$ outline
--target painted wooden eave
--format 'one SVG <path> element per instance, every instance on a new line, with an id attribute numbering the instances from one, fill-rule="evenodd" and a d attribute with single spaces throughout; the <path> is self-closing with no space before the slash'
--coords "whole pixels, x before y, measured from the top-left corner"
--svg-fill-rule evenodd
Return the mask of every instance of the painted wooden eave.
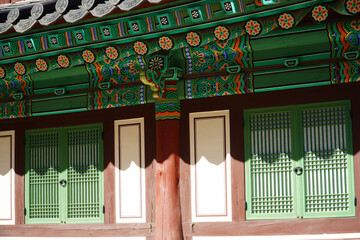
<path id="1" fill-rule="evenodd" d="M 138 40 L 154 38 L 158 38 L 165 34 L 170 36 L 195 30 L 204 30 L 223 24 L 243 24 L 248 20 L 261 18 L 265 21 L 276 21 L 276 16 L 281 13 L 296 11 L 300 11 L 300 18 L 296 25 L 297 25 L 303 16 L 308 13 L 311 7 L 320 4 L 332 4 L 333 0 L 291 0 L 276 4 L 234 12 L 235 13 L 228 14 L 221 11 L 216 13 L 218 15 L 200 20 L 192 21 L 188 16 L 184 15 L 179 18 L 180 23 L 174 23 L 170 26 L 164 27 L 159 25 L 158 15 L 168 16 L 171 20 L 182 8 L 186 13 L 188 9 L 195 8 L 202 9 L 214 2 L 205 0 L 204 2 L 192 1 L 188 2 L 178 1 L 180 5 L 178 5 L 164 9 L 149 9 L 146 14 L 134 12 L 131 16 L 113 15 L 118 17 L 109 19 L 107 17 L 97 18 L 97 22 L 87 22 L 94 19 L 90 19 L 70 24 L 60 24 L 52 26 L 34 29 L 24 34 L 10 34 L 0 35 L 0 42 L 2 49 L 6 44 L 14 46 L 10 53 L 6 53 L 4 49 L 0 52 L 0 65 L 12 63 L 18 61 L 20 56 L 23 61 L 46 56 L 55 55 L 60 51 L 64 53 L 96 48 L 112 45 L 124 44 Z M 117 33 L 113 34 L 110 37 L 101 35 L 95 39 L 91 39 L 90 36 L 84 36 L 87 41 L 77 41 L 73 36 L 82 31 L 84 35 L 89 34 L 83 31 L 89 31 L 93 27 L 98 28 L 98 35 L 101 30 L 109 27 L 123 29 Z M 68 43 L 61 45 L 55 45 L 51 44 L 50 39 L 53 34 L 56 34 L 63 38 L 71 38 Z M 152 23 L 146 27 L 142 26 L 142 31 L 138 32 L 134 32 L 131 27 L 132 23 L 137 23 L 141 26 L 145 21 L 148 25 L 149 18 L 153 18 Z M 27 49 L 24 45 L 26 41 L 43 43 L 36 48 L 32 49 Z M 39 25 L 35 20 L 32 22 L 35 26 Z M 167 6 L 166 1 L 163 2 Z"/>
<path id="2" fill-rule="evenodd" d="M 20 33 L 25 32 L 35 27 L 37 22 L 41 26 L 48 26 L 53 24 L 62 19 L 69 23 L 74 23 L 86 18 L 100 18 L 113 13 L 116 9 L 120 9 L 122 11 L 130 11 L 137 8 L 146 8 L 146 6 L 152 6 L 161 2 L 170 2 L 172 1 L 160 0 L 127 0 L 123 1 L 119 0 L 27 0 L 9 4 L 0 4 L 0 34 L 13 31 Z"/>
<path id="3" fill-rule="evenodd" d="M 200 21 L 192 21 L 182 24 L 177 23 L 170 27 L 161 27 L 138 33 L 129 31 L 119 36 L 101 36 L 99 31 L 98 38 L 45 49 L 27 49 L 22 45 L 26 41 L 39 42 L 40 38 L 45 40 L 55 34 L 75 37 L 78 32 L 86 35 L 95 29 L 100 30 L 105 27 L 115 29 L 117 35 L 122 24 L 126 23 L 129 29 L 132 21 L 154 14 L 153 18 L 179 10 L 179 6 L 161 10 L 148 11 L 147 15 L 137 14 L 134 18 L 116 19 L 101 18 L 95 23 L 68 24 L 66 29 L 47 30 L 33 33 L 33 29 L 27 35 L 4 38 L 0 43 L 2 48 L 6 42 L 16 43 L 23 47 L 21 54 L 0 56 L 0 78 L 5 84 L 5 92 L 0 99 L 1 104 L 8 106 L 6 112 L 11 117 L 17 106 L 25 112 L 15 117 L 52 114 L 55 110 L 48 107 L 68 101 L 69 111 L 91 110 L 105 108 L 109 100 L 104 96 L 109 92 L 120 92 L 137 96 L 135 100 L 109 103 L 109 107 L 116 107 L 148 103 L 161 98 L 164 91 L 178 99 L 206 97 L 248 93 L 293 87 L 300 87 L 356 81 L 357 78 L 349 76 L 346 72 L 357 68 L 352 62 L 359 57 L 358 33 L 360 28 L 358 15 L 360 6 L 356 6 L 356 12 L 352 12 L 344 8 L 350 0 L 322 1 L 307 1 L 290 1 L 261 8 L 255 8 L 242 12 L 218 16 Z M 164 66 L 158 76 L 167 76 L 168 87 L 162 79 L 142 78 L 139 72 L 128 77 L 129 69 L 132 67 L 147 74 L 155 70 L 153 62 L 157 58 L 162 59 Z M 198 95 L 196 81 L 207 78 L 205 84 L 212 88 L 223 89 L 207 95 Z M 219 83 L 210 78 L 228 76 L 237 77 L 229 84 Z M 221 55 L 227 53 L 238 54 L 236 60 L 230 59 L 225 65 Z M 215 64 L 204 65 L 201 69 L 194 70 L 194 65 L 200 61 L 210 62 L 216 58 Z M 176 68 L 185 73 L 172 77 L 167 75 Z M 290 26 L 282 25 L 280 19 L 284 18 L 293 19 Z M 83 105 L 75 110 L 71 108 L 75 102 Z M 325 14 L 320 17 L 315 14 L 320 8 Z M 192 3 L 181 7 L 197 7 Z M 343 63 L 354 65 L 344 69 Z M 286 65 L 288 61 L 297 63 L 292 66 Z M 222 61 L 221 68 L 213 67 Z M 191 36 L 198 36 L 197 40 L 190 40 Z M 64 88 L 62 94 L 58 94 L 59 88 Z M 26 83 L 26 86 L 19 88 L 20 83 Z M 172 93 L 173 89 L 178 89 L 179 93 Z M 238 70 L 228 70 L 227 66 Z M 343 32 L 344 24 L 348 30 Z"/>

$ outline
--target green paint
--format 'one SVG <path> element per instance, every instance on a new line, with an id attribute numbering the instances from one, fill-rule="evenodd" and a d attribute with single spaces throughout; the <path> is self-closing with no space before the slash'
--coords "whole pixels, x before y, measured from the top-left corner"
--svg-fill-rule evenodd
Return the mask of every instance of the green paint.
<path id="1" fill-rule="evenodd" d="M 35 101 L 33 100 L 31 105 L 32 107 L 32 113 L 36 114 L 37 113 L 46 112 L 57 111 L 73 109 L 82 108 L 86 108 L 87 106 L 87 95 L 82 95 L 80 96 L 66 96 L 68 97 L 50 99 L 40 100 Z"/>
<path id="2" fill-rule="evenodd" d="M 309 87 L 322 86 L 329 85 L 332 83 L 329 81 L 324 81 L 326 82 L 321 82 L 306 84 L 288 85 L 279 87 L 275 87 L 263 88 L 254 90 L 254 92 L 260 92 L 275 91 L 280 90 L 291 89 L 304 88 Z"/>
<path id="3" fill-rule="evenodd" d="M 144 20 L 139 21 L 141 20 L 135 20 L 133 21 L 129 21 L 129 23 L 130 33 L 135 34 L 140 34 L 144 32 L 142 31 L 146 29 L 146 22 L 142 21 Z"/>
<path id="4" fill-rule="evenodd" d="M 170 26 L 166 26 L 167 34 L 176 34 L 194 30 L 193 22 L 185 23 L 178 25 L 176 24 L 175 11 L 187 12 L 187 8 L 196 7 L 200 4 L 196 3 L 184 4 L 183 6 L 171 7 L 157 11 L 152 12 L 150 8 L 145 8 L 149 11 L 146 15 L 142 14 L 138 14 L 134 11 L 130 18 L 126 13 L 123 17 L 110 20 L 106 17 L 100 19 L 103 21 L 89 24 L 84 20 L 78 23 L 86 23 L 81 26 L 85 34 L 87 41 L 87 49 L 103 47 L 110 44 L 122 44 L 137 40 L 161 37 L 164 28 L 159 22 L 153 22 L 154 30 L 146 34 L 139 36 L 134 35 L 131 31 L 127 32 L 129 22 L 137 18 L 145 21 L 145 17 L 157 18 L 160 16 L 168 15 L 170 22 Z M 213 27 L 222 24 L 230 24 L 236 22 L 246 21 L 250 19 L 260 18 L 277 14 L 287 11 L 298 10 L 313 5 L 313 1 L 303 0 L 293 0 L 291 1 L 285 1 L 278 4 L 270 5 L 232 14 L 230 19 L 223 11 L 220 3 L 215 1 L 204 2 L 203 4 L 208 3 L 212 5 L 212 9 L 214 15 L 221 13 L 221 14 L 210 19 L 204 18 L 200 25 L 195 26 L 198 30 Z M 68 25 L 58 25 L 59 29 L 48 31 L 46 27 L 42 28 L 42 32 L 31 34 L 34 31 L 28 31 L 29 35 L 35 42 L 37 53 L 44 53 L 52 55 L 56 55 L 60 52 L 64 53 L 69 52 L 84 50 L 84 43 L 80 43 L 69 46 L 62 40 L 61 49 L 57 47 L 56 52 L 53 52 L 54 49 L 42 50 L 40 39 L 42 36 L 58 34 L 59 40 L 65 38 L 65 32 L 71 32 L 73 36 L 75 31 L 79 30 L 79 25 L 71 27 Z M 20 54 L 17 52 L 13 52 L 13 55 L 8 57 L 2 57 L 2 65 L 14 61 L 13 57 L 24 56 L 24 60 L 28 60 L 33 59 L 35 55 L 29 55 L 29 53 Z M 91 26 L 97 28 L 103 38 L 92 42 L 90 35 Z M 119 39 L 116 28 L 119 21 L 125 24 L 125 35 Z M 3 36 L 12 41 L 12 45 L 16 47 L 19 40 L 23 40 L 23 35 L 15 35 L 16 37 L 12 38 L 8 36 Z M 111 31 L 111 36 L 105 37 L 101 29 L 105 26 L 109 26 Z M 326 3 L 333 0 L 316 1 L 319 3 Z M 185 15 L 181 16 L 184 20 Z M 200 8 L 204 9 L 204 5 Z M 216 7 L 220 10 L 219 12 Z"/>
<path id="5" fill-rule="evenodd" d="M 13 54 L 12 47 L 10 42 L 4 42 L 6 43 L 1 44 L 2 51 L 5 56 Z"/>
<path id="6" fill-rule="evenodd" d="M 32 116 L 40 116 L 53 115 L 62 114 L 78 112 L 88 111 L 88 109 L 86 108 L 79 108 L 77 109 L 65 110 L 53 112 L 44 112 L 32 114 Z"/>
<path id="7" fill-rule="evenodd" d="M 186 80 L 181 80 L 177 81 L 178 97 L 181 101 L 182 100 L 186 98 L 186 93 L 185 88 L 186 84 Z"/>
<path id="8" fill-rule="evenodd" d="M 74 67 L 70 69 L 60 69 L 52 71 L 42 72 L 31 74 L 31 77 L 34 82 L 34 89 L 49 88 L 54 87 L 71 85 L 75 84 L 88 83 L 89 81 L 89 75 L 84 65 L 82 66 Z"/>
<path id="9" fill-rule="evenodd" d="M 168 59 L 168 68 L 170 68 L 174 67 L 182 69 L 186 69 L 186 61 L 184 61 L 183 50 L 184 49 L 178 49 L 171 51 L 171 54 L 169 58 Z"/>
<path id="10" fill-rule="evenodd" d="M 52 35 L 48 35 L 48 37 L 49 45 L 53 47 L 59 47 L 60 45 L 59 38 L 58 34 L 50 34 Z"/>
<path id="11" fill-rule="evenodd" d="M 168 36 L 173 42 L 174 50 L 169 52 L 169 67 L 175 66 L 190 72 L 182 53 L 187 45 L 185 35 L 167 35 L 187 31 L 197 31 L 202 39 L 201 46 L 192 48 L 193 53 L 204 47 L 211 49 L 212 44 L 217 46 L 216 60 L 211 62 L 205 67 L 202 62 L 215 59 L 205 51 L 204 55 L 197 54 L 198 58 L 192 57 L 192 67 L 197 68 L 195 72 L 211 72 L 216 70 L 210 68 L 231 63 L 220 60 L 223 55 L 234 61 L 232 48 L 221 46 L 226 42 L 212 42 L 214 38 L 214 30 L 211 26 L 218 26 L 223 23 L 233 23 L 229 28 L 230 38 L 228 42 L 238 40 L 233 38 L 240 36 L 240 46 L 244 46 L 243 39 L 247 40 L 246 47 L 251 54 L 239 57 L 236 62 L 243 61 L 245 68 L 264 66 L 275 65 L 283 65 L 285 60 L 295 58 L 299 59 L 300 65 L 305 61 L 325 59 L 330 55 L 329 34 L 325 25 L 316 25 L 285 30 L 275 31 L 265 37 L 253 38 L 242 36 L 242 20 L 251 19 L 259 20 L 265 27 L 270 28 L 276 18 L 276 14 L 290 9 L 298 10 L 307 6 L 314 5 L 314 1 L 285 1 L 271 8 L 257 6 L 252 10 L 245 13 L 222 16 L 222 12 L 208 22 L 182 24 L 180 28 L 176 29 L 173 13 L 174 9 L 180 12 L 180 21 L 184 22 L 184 11 L 190 20 L 188 9 L 200 8 L 203 13 L 203 17 L 207 18 L 202 4 L 193 2 L 186 5 L 187 9 L 182 6 L 164 9 L 155 13 L 151 12 L 147 15 L 154 19 L 157 24 L 155 17 L 167 15 L 173 27 L 169 26 L 166 31 L 154 25 L 155 30 L 134 37 L 128 32 L 131 21 L 144 21 L 145 16 L 137 15 L 122 19 L 124 24 L 125 35 L 119 39 L 117 31 L 113 26 L 120 21 L 102 21 L 105 17 L 96 23 L 81 25 L 85 21 L 67 28 L 52 32 L 53 36 L 59 36 L 66 32 L 71 32 L 73 45 L 63 49 L 63 45 L 54 50 L 50 48 L 43 54 L 36 52 L 31 55 L 25 56 L 20 60 L 33 59 L 38 56 L 48 56 L 60 53 L 73 53 L 68 55 L 72 68 L 50 71 L 57 67 L 56 58 L 43 60 L 48 61 L 49 71 L 36 73 L 35 62 L 25 64 L 27 69 L 34 81 L 30 89 L 36 94 L 53 92 L 57 88 L 64 88 L 68 91 L 88 87 L 90 80 L 93 86 L 98 87 L 99 83 L 93 85 L 95 77 L 88 77 L 84 66 L 72 67 L 77 64 L 84 64 L 80 50 L 104 47 L 112 43 L 129 42 L 140 39 L 152 39 L 145 42 L 149 51 L 148 55 L 135 60 L 141 63 L 142 68 L 147 68 L 150 59 L 159 48 L 158 41 L 154 36 Z M 254 73 L 255 77 L 245 75 L 237 79 L 236 86 L 245 83 L 241 93 L 252 92 L 255 85 L 255 91 L 266 91 L 297 87 L 314 86 L 330 83 L 328 65 L 312 67 L 291 67 Z M 79 98 L 72 101 L 50 98 L 32 101 L 35 115 L 56 112 L 76 111 L 85 109 L 83 105 L 84 100 Z M 106 108 L 137 104 L 139 101 L 129 101 L 139 96 L 140 91 L 131 91 L 128 89 L 111 91 L 111 101 L 107 91 L 94 93 L 102 96 L 96 99 L 101 99 L 101 107 Z M 96 64 L 106 62 L 100 71 L 102 76 L 110 79 L 108 74 L 114 66 L 125 59 L 135 58 L 132 43 L 126 45 L 114 46 L 118 52 L 119 60 L 108 61 L 104 48 L 93 51 L 96 58 Z M 211 91 L 217 88 L 221 76 L 212 79 L 208 78 L 188 82 L 188 86 L 193 84 L 195 91 L 201 92 Z M 89 27 L 95 27 L 99 30 L 109 27 L 110 36 L 105 36 L 104 32 L 98 31 L 97 36 L 103 39 L 93 42 L 89 36 Z M 84 32 L 87 45 L 83 44 L 77 47 L 74 43 L 74 34 L 78 31 Z M 228 92 L 228 88 L 233 89 L 234 82 L 230 80 L 225 80 L 229 83 L 221 84 L 220 88 L 224 94 L 239 94 L 240 92 Z M 210 4 L 211 15 L 216 11 L 223 11 L 221 4 L 215 1 L 205 1 Z M 13 82 L 17 76 L 14 72 L 13 65 L 5 66 L 7 75 Z M 11 44 L 18 40 L 33 39 L 30 33 L 12 40 Z M 91 92 L 88 96 L 88 110 L 93 109 L 91 103 L 94 99 Z M 181 97 L 186 89 L 183 81 L 179 91 Z M 118 103 L 116 94 L 122 95 L 122 104 Z M 45 105 L 47 100 L 54 102 L 55 107 Z M 295 12 L 299 15 L 305 15 L 306 9 Z M 125 69 L 130 69 L 120 64 L 121 73 Z M 207 97 L 213 95 L 199 94 L 196 96 Z M 98 69 L 92 68 L 95 76 Z M 258 19 L 265 16 L 271 16 L 270 18 Z M 38 32 L 36 37 L 44 36 Z M 34 43 L 38 47 L 38 38 Z M 131 81 L 136 81 L 136 74 Z M 148 96 L 148 100 L 153 101 L 152 97 Z M 168 93 L 172 98 L 176 95 Z M 151 91 L 145 93 L 142 88 L 142 92 L 146 95 Z M 141 103 L 149 102 L 142 99 Z M 88 68 L 94 65 L 86 64 Z M 316 1 L 325 3 L 330 1 Z M 275 11 L 261 11 L 270 9 Z M 127 53 L 123 49 L 130 49 Z M 137 70 L 141 67 L 136 64 Z M 330 65 L 331 70 L 336 68 Z M 15 57 L 11 60 L 18 61 Z M 333 47 L 338 43 L 336 40 Z M 221 94 L 213 94 L 217 96 Z"/>
<path id="12" fill-rule="evenodd" d="M 26 141 L 25 146 L 26 152 L 25 169 L 26 167 L 25 180 L 25 203 L 26 211 L 25 221 L 27 224 L 50 223 L 102 223 L 104 220 L 102 209 L 104 203 L 103 196 L 103 143 L 101 135 L 103 130 L 101 124 L 94 124 L 92 125 L 49 129 L 31 130 L 26 132 L 25 137 Z M 61 179 L 66 180 L 66 184 L 60 182 Z M 84 152 L 90 153 L 92 154 L 84 154 Z"/>
<path id="13" fill-rule="evenodd" d="M 84 84 L 68 85 L 65 87 L 66 91 L 77 90 L 81 89 L 85 89 L 89 88 L 89 83 L 82 83 Z M 39 94 L 50 93 L 54 93 L 54 90 L 59 88 L 57 87 L 53 87 L 55 88 L 46 88 L 38 89 L 34 90 L 34 94 Z M 42 98 L 43 100 L 47 98 Z M 50 98 L 52 98 L 51 96 Z"/>
<path id="14" fill-rule="evenodd" d="M 247 220 L 258 219 L 285 219 L 298 217 L 303 218 L 344 217 L 355 216 L 353 159 L 350 112 L 350 101 L 345 101 L 323 103 L 250 110 L 244 110 L 245 133 L 245 164 L 246 200 L 249 206 L 246 215 Z M 294 172 L 295 167 L 301 167 L 304 171 L 299 175 Z"/>
<path id="15" fill-rule="evenodd" d="M 252 40 L 251 44 L 254 55 L 254 61 L 281 58 L 293 56 L 326 52 L 329 52 L 331 48 L 329 40 L 328 33 L 326 30 L 319 30 L 317 31 L 307 32 L 278 36 L 260 38 Z"/>
<path id="16" fill-rule="evenodd" d="M 327 81 L 330 83 L 330 75 L 329 66 L 319 68 L 311 69 L 299 69 L 296 71 L 286 71 L 285 69 L 280 72 L 269 74 L 257 74 L 259 73 L 254 74 L 254 89 L 274 87 L 284 86 L 288 86 L 300 84 L 308 84 Z"/>
<path id="17" fill-rule="evenodd" d="M 150 86 L 146 85 L 146 102 L 149 103 L 154 103 L 156 99 L 153 98 L 153 91 L 152 91 Z"/>
<path id="18" fill-rule="evenodd" d="M 325 53 L 323 53 L 311 54 L 298 57 L 299 61 L 300 61 L 299 63 L 305 62 L 308 61 L 319 60 L 330 59 L 331 57 L 331 53 L 329 52 Z M 278 59 L 273 59 L 269 60 L 255 61 L 254 63 L 254 67 L 268 66 L 275 65 L 284 65 L 286 59 L 291 59 L 292 58 L 282 58 Z"/>
<path id="19" fill-rule="evenodd" d="M 114 38 L 112 37 L 116 34 L 114 32 L 113 34 L 112 28 L 113 30 L 113 26 L 106 25 L 108 26 L 100 26 L 100 30 L 102 38 L 105 39 L 109 39 Z"/>
<path id="20" fill-rule="evenodd" d="M 74 30 L 74 36 L 76 43 L 82 43 L 86 42 L 85 34 L 83 30 L 81 29 L 79 30 Z"/>
<path id="21" fill-rule="evenodd" d="M 24 43 L 25 45 L 26 51 L 28 52 L 32 52 L 37 50 L 37 48 L 35 44 L 34 45 L 34 40 L 32 39 L 25 39 Z"/>
<path id="22" fill-rule="evenodd" d="M 195 22 L 204 20 L 203 15 L 202 11 L 203 12 L 204 10 L 203 9 L 199 7 L 194 7 L 196 8 L 192 8 L 188 9 L 188 13 L 190 17 L 191 21 Z"/>

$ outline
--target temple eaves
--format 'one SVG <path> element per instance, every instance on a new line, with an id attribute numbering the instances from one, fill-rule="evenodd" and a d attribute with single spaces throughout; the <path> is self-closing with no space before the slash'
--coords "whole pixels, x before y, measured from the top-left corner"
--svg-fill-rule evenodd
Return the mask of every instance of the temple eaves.
<path id="1" fill-rule="evenodd" d="M 112 60 L 127 58 L 131 56 L 147 58 L 161 50 L 170 51 L 182 51 L 186 46 L 193 47 L 200 47 L 215 41 L 225 42 L 246 35 L 251 38 L 266 36 L 278 32 L 289 33 L 301 27 L 325 27 L 333 21 L 352 19 L 360 12 L 360 1 L 353 6 L 353 0 L 275 0 L 273 4 L 265 5 L 259 4 L 260 1 L 226 0 L 218 1 L 208 0 L 204 1 L 164 0 L 157 4 L 152 1 L 144 1 L 135 5 L 136 1 L 132 1 L 127 12 L 120 10 L 128 0 L 124 1 L 114 0 L 94 0 L 90 1 L 82 0 L 54 0 L 40 1 L 23 1 L 11 4 L 0 5 L 0 19 L 6 8 L 8 12 L 6 22 L 0 22 L 0 29 L 11 22 L 15 30 L 22 25 L 33 28 L 24 34 L 7 31 L 0 35 L 0 65 L 1 79 L 6 77 L 11 78 L 18 75 L 31 74 L 41 71 L 48 71 L 66 67 L 71 67 L 99 61 L 108 58 Z M 90 17 L 101 7 L 110 5 L 117 9 L 102 18 Z M 46 17 L 61 12 L 63 14 L 49 27 L 39 27 Z M 350 43 L 356 45 L 357 34 L 349 36 Z M 65 56 L 70 64 L 63 65 L 59 63 Z M 39 63 L 46 63 L 46 68 L 38 67 Z M 86 58 L 90 52 L 93 58 Z M 83 20 L 76 22 L 76 17 Z M 74 20 L 76 23 L 66 23 Z M 19 72 L 19 65 L 23 70 Z M 55 9 L 52 13 L 49 9 Z M 109 53 L 117 53 L 113 56 Z"/>
<path id="2" fill-rule="evenodd" d="M 86 16 L 90 15 L 93 17 L 102 17 L 111 13 L 118 9 L 122 11 L 127 11 L 132 10 L 147 2 L 151 5 L 160 3 L 162 0 L 80 0 L 27 0 L 8 4 L 0 4 L 0 34 L 7 32 L 13 29 L 17 32 L 22 33 L 32 28 L 37 22 L 43 26 L 51 25 L 62 18 L 69 23 L 73 23 L 85 18 Z M 162 1 L 166 3 L 171 1 Z"/>

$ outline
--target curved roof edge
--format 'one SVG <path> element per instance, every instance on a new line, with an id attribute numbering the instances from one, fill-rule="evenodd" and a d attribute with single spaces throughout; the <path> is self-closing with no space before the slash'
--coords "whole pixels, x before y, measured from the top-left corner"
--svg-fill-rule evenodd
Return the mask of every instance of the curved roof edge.
<path id="1" fill-rule="evenodd" d="M 90 15 L 97 18 L 103 17 L 111 13 L 116 9 L 120 9 L 122 11 L 129 11 L 134 9 L 147 2 L 150 4 L 157 4 L 161 2 L 166 2 L 166 0 L 27 0 L 18 2 L 5 4 L 0 4 L 0 35 L 12 29 L 19 33 L 25 32 L 33 27 L 37 22 L 44 26 L 50 25 L 62 18 L 69 23 L 73 23 L 85 18 L 86 16 Z"/>

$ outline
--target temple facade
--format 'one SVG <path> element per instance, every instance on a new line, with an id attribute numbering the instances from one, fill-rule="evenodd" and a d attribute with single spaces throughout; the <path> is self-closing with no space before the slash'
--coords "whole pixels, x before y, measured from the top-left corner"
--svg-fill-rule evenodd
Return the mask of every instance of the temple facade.
<path id="1" fill-rule="evenodd" d="M 360 194 L 360 0 L 48 0 L 0 1 L 0 239 L 38 237 L 45 239 L 68 238 L 83 239 L 104 238 L 124 240 L 183 240 L 360 239 L 360 210 L 357 201 Z"/>

